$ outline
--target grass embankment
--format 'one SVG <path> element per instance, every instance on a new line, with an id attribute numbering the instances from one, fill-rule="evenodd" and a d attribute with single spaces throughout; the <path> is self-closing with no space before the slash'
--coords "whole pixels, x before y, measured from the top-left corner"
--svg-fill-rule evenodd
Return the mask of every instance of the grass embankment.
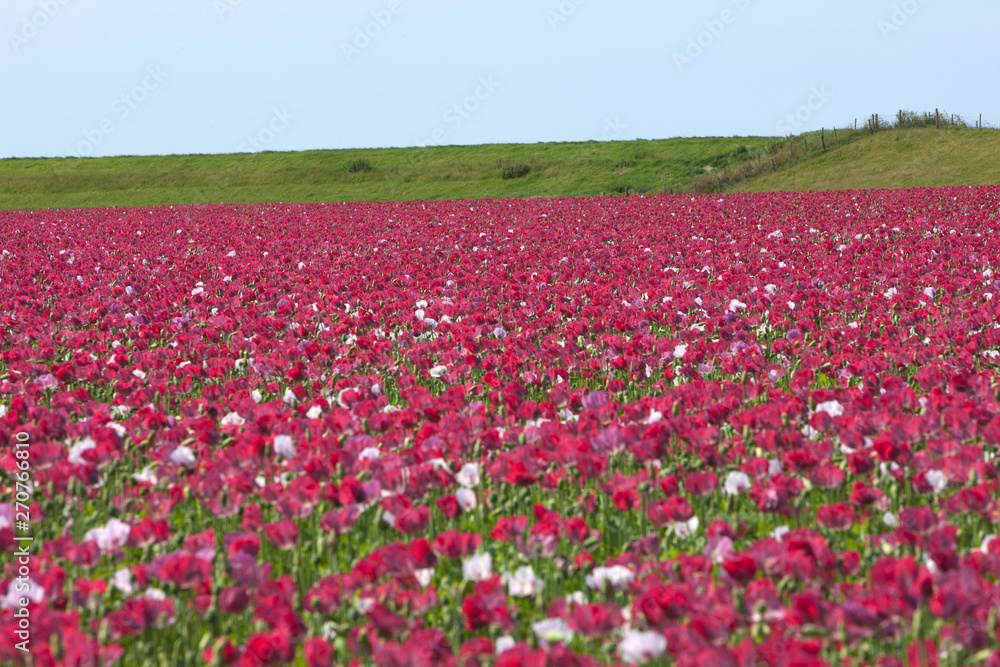
<path id="1" fill-rule="evenodd" d="M 725 191 L 757 192 L 922 187 L 1000 184 L 1000 134 L 999 130 L 949 127 L 938 130 L 933 128 L 895 129 L 854 137 L 831 146 L 831 132 L 826 132 L 828 151 L 822 152 L 818 133 L 807 134 L 809 151 L 804 150 L 801 142 L 796 141 L 796 158 L 775 170 L 765 169 L 727 187 Z"/>
<path id="2" fill-rule="evenodd" d="M 719 169 L 741 162 L 744 145 L 749 152 L 763 150 L 773 139 L 754 137 L 750 138 L 687 138 L 617 142 L 554 143 L 385 149 L 308 151 L 291 153 L 267 152 L 255 154 L 0 160 L 0 209 L 33 209 L 73 207 L 175 205 L 198 203 L 346 201 L 363 200 L 418 200 L 507 197 L 550 197 L 650 193 L 690 190 L 692 176 L 703 173 L 707 164 Z"/>
<path id="3" fill-rule="evenodd" d="M 30 209 L 211 203 L 469 199 L 475 198 L 591 196 L 670 192 L 748 192 L 826 190 L 1000 184 L 1000 131 L 961 127 L 892 129 L 871 133 L 865 130 L 830 130 L 791 137 L 682 138 L 662 140 L 462 146 L 216 155 L 0 160 L 0 209 Z"/>

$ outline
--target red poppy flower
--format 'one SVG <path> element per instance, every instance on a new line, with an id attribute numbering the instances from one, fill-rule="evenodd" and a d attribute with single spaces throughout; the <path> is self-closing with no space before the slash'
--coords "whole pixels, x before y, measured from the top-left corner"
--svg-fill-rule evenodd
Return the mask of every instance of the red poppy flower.
<path id="1" fill-rule="evenodd" d="M 219 594 L 219 609 L 228 614 L 239 614 L 246 610 L 250 605 L 251 601 L 245 588 L 241 586 L 233 586 L 222 589 Z"/>
<path id="2" fill-rule="evenodd" d="M 718 484 L 718 479 L 715 473 L 710 470 L 701 472 L 691 472 L 687 474 L 684 482 L 685 490 L 692 495 L 701 496 L 711 495 L 715 490 Z"/>
<path id="3" fill-rule="evenodd" d="M 430 510 L 426 505 L 421 505 L 414 508 L 404 509 L 395 517 L 395 528 L 400 532 L 407 535 L 411 535 L 423 532 L 428 526 L 430 519 Z"/>
<path id="4" fill-rule="evenodd" d="M 647 515 L 651 522 L 660 527 L 677 522 L 686 521 L 695 515 L 689 501 L 685 498 L 680 496 L 674 496 L 669 498 L 656 501 L 650 504 L 647 510 Z"/>
<path id="5" fill-rule="evenodd" d="M 374 602 L 366 612 L 366 616 L 376 631 L 383 636 L 389 638 L 397 636 L 407 627 L 408 623 L 407 619 L 394 613 L 386 606 L 378 602 Z"/>
<path id="6" fill-rule="evenodd" d="M 523 515 L 509 517 L 499 517 L 495 528 L 491 531 L 490 536 L 492 539 L 500 541 L 508 541 L 512 539 L 517 535 L 523 533 L 527 528 L 527 517 Z"/>
<path id="7" fill-rule="evenodd" d="M 203 559 L 184 552 L 157 557 L 152 564 L 153 575 L 162 581 L 173 584 L 183 589 L 195 589 L 205 580 L 209 579 L 213 571 L 212 564 Z"/>
<path id="8" fill-rule="evenodd" d="M 261 542 L 260 538 L 256 533 L 239 531 L 227 534 L 223 539 L 223 546 L 229 556 L 233 556 L 242 551 L 255 559 L 259 553 Z"/>
<path id="9" fill-rule="evenodd" d="M 306 640 L 303 644 L 303 650 L 306 667 L 333 667 L 333 650 L 329 643 L 321 638 L 316 637 Z"/>
<path id="10" fill-rule="evenodd" d="M 331 510 L 323 515 L 320 521 L 320 525 L 323 530 L 341 535 L 346 533 L 352 528 L 360 513 L 360 511 L 357 505 L 353 504 L 338 510 Z"/>
<path id="11" fill-rule="evenodd" d="M 898 519 L 900 527 L 914 534 L 924 536 L 930 534 L 939 527 L 939 520 L 933 509 L 928 505 L 917 507 L 906 507 L 900 510 Z"/>
<path id="12" fill-rule="evenodd" d="M 281 550 L 288 550 L 294 547 L 298 540 L 298 530 L 296 524 L 287 518 L 280 521 L 264 525 L 263 528 L 265 535 L 269 541 Z"/>
<path id="13" fill-rule="evenodd" d="M 473 533 L 463 533 L 456 530 L 447 530 L 438 535 L 434 540 L 433 545 L 434 552 L 444 557 L 454 559 L 459 559 L 472 554 L 481 543 L 482 538 L 479 534 Z"/>
<path id="14" fill-rule="evenodd" d="M 831 463 L 824 463 L 811 470 L 809 476 L 811 481 L 816 487 L 824 489 L 835 489 L 840 487 L 846 479 L 846 475 L 842 469 Z M 820 414 L 828 414 L 826 413 L 817 413 Z"/>
<path id="15" fill-rule="evenodd" d="M 458 502 L 457 497 L 451 493 L 438 498 L 436 501 L 436 505 L 443 515 L 448 519 L 455 519 L 462 513 L 462 509 Z"/>
<path id="16" fill-rule="evenodd" d="M 570 613 L 568 620 L 568 625 L 574 632 L 593 637 L 608 634 L 618 627 L 623 621 L 620 611 L 613 604 L 609 606 L 591 603 L 579 606 Z"/>
<path id="17" fill-rule="evenodd" d="M 817 521 L 822 525 L 833 530 L 846 530 L 852 526 L 854 518 L 854 510 L 848 505 L 844 503 L 836 503 L 820 507 L 817 511 Z"/>
<path id="18" fill-rule="evenodd" d="M 733 580 L 742 585 L 745 585 L 756 576 L 756 566 L 753 558 L 744 554 L 734 553 L 729 553 L 722 562 L 722 567 Z"/>

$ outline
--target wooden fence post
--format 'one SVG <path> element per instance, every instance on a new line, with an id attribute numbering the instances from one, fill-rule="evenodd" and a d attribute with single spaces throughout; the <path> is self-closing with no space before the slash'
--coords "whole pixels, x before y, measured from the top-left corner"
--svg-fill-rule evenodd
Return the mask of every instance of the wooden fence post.
<path id="1" fill-rule="evenodd" d="M 940 129 L 940 118 L 939 109 L 936 108 L 935 113 L 936 129 Z"/>
<path id="2" fill-rule="evenodd" d="M 826 152 L 825 139 L 825 128 L 821 128 L 821 139 L 823 152 Z"/>

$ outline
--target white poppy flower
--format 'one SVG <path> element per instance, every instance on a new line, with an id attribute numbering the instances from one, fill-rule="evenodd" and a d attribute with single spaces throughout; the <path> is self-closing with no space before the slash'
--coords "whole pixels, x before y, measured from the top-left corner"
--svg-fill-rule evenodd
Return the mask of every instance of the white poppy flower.
<path id="1" fill-rule="evenodd" d="M 595 567 L 592 574 L 585 577 L 585 582 L 589 588 L 600 591 L 604 590 L 605 583 L 610 584 L 614 588 L 620 590 L 626 588 L 630 582 L 634 580 L 635 575 L 628 567 L 620 565 L 616 565 L 609 567 Z"/>
<path id="2" fill-rule="evenodd" d="M 476 508 L 478 502 L 476 494 L 473 490 L 464 487 L 457 490 L 455 494 L 458 503 L 464 512 L 470 511 Z"/>
<path id="3" fill-rule="evenodd" d="M 129 535 L 131 527 L 130 525 L 116 518 L 111 518 L 105 526 L 91 529 L 86 532 L 82 541 L 95 541 L 99 547 L 103 552 L 112 551 L 125 545 Z"/>
<path id="4" fill-rule="evenodd" d="M 170 461 L 177 465 L 187 468 L 192 468 L 197 464 L 197 459 L 192 449 L 184 445 L 180 445 L 170 455 Z"/>
<path id="5" fill-rule="evenodd" d="M 31 601 L 37 604 L 42 602 L 45 597 L 45 591 L 41 586 L 29 578 L 27 582 L 28 591 L 19 591 L 15 585 L 9 585 L 7 594 L 0 601 L 0 606 L 5 609 L 17 609 L 21 607 L 20 598 L 27 598 Z"/>
<path id="6" fill-rule="evenodd" d="M 947 487 L 948 483 L 947 476 L 942 471 L 936 470 L 930 470 L 925 473 L 925 479 L 930 487 L 931 487 L 934 494 L 939 494 Z"/>
<path id="7" fill-rule="evenodd" d="M 480 467 L 478 463 L 472 462 L 464 464 L 455 477 L 456 481 L 461 485 L 468 488 L 472 488 L 478 486 L 481 480 L 480 473 Z"/>
<path id="8" fill-rule="evenodd" d="M 697 530 L 700 524 L 700 520 L 697 516 L 693 516 L 686 521 L 671 523 L 674 533 L 681 537 L 687 537 L 693 535 Z"/>
<path id="9" fill-rule="evenodd" d="M 68 458 L 70 462 L 76 465 L 85 465 L 86 461 L 82 459 L 82 454 L 86 451 L 96 448 L 96 442 L 89 438 L 85 438 L 71 446 Z"/>
<path id="10" fill-rule="evenodd" d="M 435 571 L 434 568 L 427 568 L 415 570 L 414 575 L 421 587 L 426 588 L 430 583 L 433 577 Z"/>
<path id="11" fill-rule="evenodd" d="M 543 648 L 547 649 L 550 643 L 569 643 L 573 641 L 574 634 L 564 619 L 560 618 L 547 618 L 532 624 L 532 629 L 539 641 L 539 645 Z"/>
<path id="12" fill-rule="evenodd" d="M 220 425 L 224 426 L 229 425 L 241 426 L 245 424 L 245 419 L 235 412 L 231 412 L 226 415 L 220 421 Z"/>
<path id="13" fill-rule="evenodd" d="M 293 459 L 296 454 L 296 448 L 292 437 L 287 435 L 276 435 L 273 441 L 275 454 L 285 459 Z"/>
<path id="14" fill-rule="evenodd" d="M 111 582 L 112 586 L 124 595 L 129 596 L 133 594 L 136 590 L 133 580 L 132 572 L 127 567 L 116 571 L 112 577 Z"/>
<path id="15" fill-rule="evenodd" d="M 141 483 L 149 483 L 155 485 L 158 479 L 154 471 L 156 467 L 152 464 L 151 464 L 144 467 L 140 472 L 131 474 L 133 479 Z"/>
<path id="16" fill-rule="evenodd" d="M 638 632 L 626 630 L 622 641 L 618 644 L 617 651 L 622 660 L 627 663 L 644 664 L 660 656 L 665 652 L 667 645 L 666 639 L 659 632 L 651 631 Z"/>
<path id="17" fill-rule="evenodd" d="M 497 656 L 508 650 L 512 649 L 516 645 L 516 641 L 511 635 L 505 635 L 498 638 L 495 643 L 495 652 Z"/>
<path id="18" fill-rule="evenodd" d="M 518 568 L 513 575 L 506 571 L 502 573 L 502 577 L 508 586 L 508 594 L 514 597 L 529 597 L 533 595 L 544 587 L 544 582 L 537 578 L 534 573 L 532 567 L 529 565 Z"/>
<path id="19" fill-rule="evenodd" d="M 488 579 L 493 576 L 491 554 L 474 554 L 463 560 L 462 566 L 463 578 L 468 581 L 476 581 Z"/>
<path id="20" fill-rule="evenodd" d="M 818 404 L 815 409 L 815 412 L 826 412 L 832 417 L 842 416 L 844 413 L 844 407 L 836 400 L 823 402 Z"/>
<path id="21" fill-rule="evenodd" d="M 751 484 L 749 476 L 745 473 L 741 471 L 732 471 L 727 474 L 723 484 L 723 492 L 727 495 L 737 495 L 751 488 Z"/>

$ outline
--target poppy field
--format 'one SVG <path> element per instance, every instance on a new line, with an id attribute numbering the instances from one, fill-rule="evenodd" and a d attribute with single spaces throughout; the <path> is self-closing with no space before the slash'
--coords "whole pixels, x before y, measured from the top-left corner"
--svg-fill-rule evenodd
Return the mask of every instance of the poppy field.
<path id="1" fill-rule="evenodd" d="M 3 212 L 0 229 L 0 664 L 77 667 L 212 666 L 559 667 L 636 664 L 705 667 L 1000 665 L 1000 509 L 996 455 L 1000 441 L 1000 186 L 881 191 L 384 203 L 236 205 Z"/>

